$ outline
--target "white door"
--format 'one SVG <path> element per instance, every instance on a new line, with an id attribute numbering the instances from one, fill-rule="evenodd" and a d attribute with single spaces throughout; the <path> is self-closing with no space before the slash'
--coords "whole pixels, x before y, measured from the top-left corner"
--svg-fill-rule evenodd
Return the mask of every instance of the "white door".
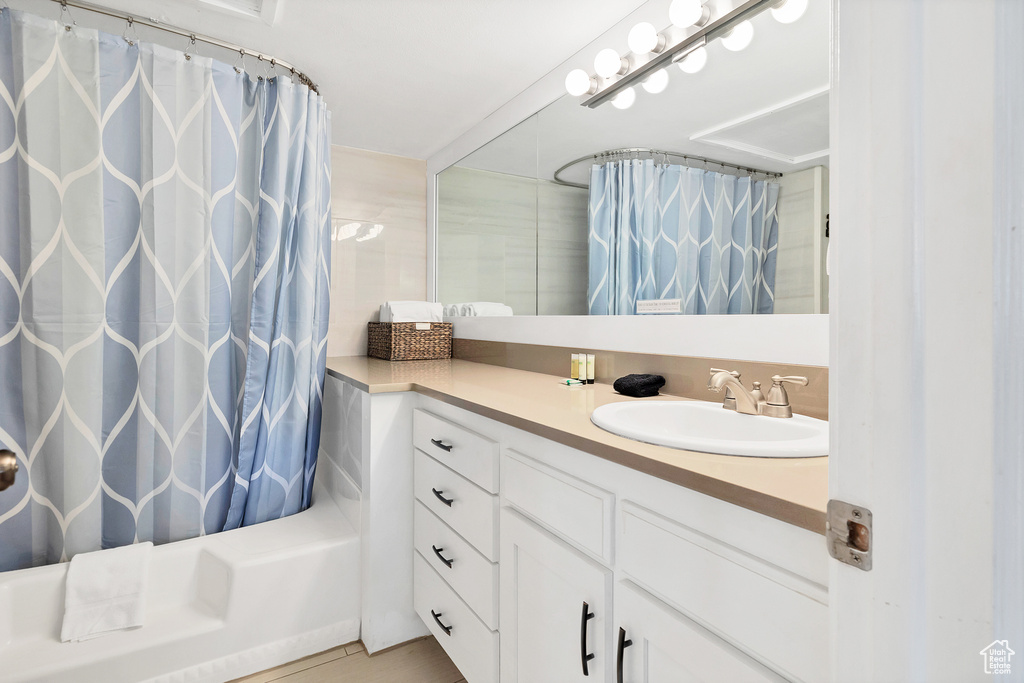
<path id="1" fill-rule="evenodd" d="M 500 612 L 501 654 L 501 679 L 503 683 L 564 683 L 605 681 L 610 669 L 611 571 L 596 563 L 515 512 L 505 508 L 501 512 Z"/>
<path id="2" fill-rule="evenodd" d="M 628 581 L 621 581 L 615 586 L 615 683 L 716 683 L 722 681 L 733 683 L 763 683 L 767 681 L 778 682 L 784 680 L 710 632 Z"/>
<path id="3" fill-rule="evenodd" d="M 1008 134 L 996 102 L 1021 93 L 1021 3 L 972 0 L 893 2 L 886 0 L 834 0 L 831 144 L 830 421 L 830 497 L 872 510 L 871 571 L 831 561 L 830 594 L 832 681 L 990 681 L 981 652 L 995 641 L 1009 639 L 1009 648 L 1023 653 L 1024 644 L 992 619 L 1000 606 L 998 552 L 1004 543 L 1019 553 L 1021 533 L 994 536 L 993 524 L 1022 517 L 1001 514 L 996 483 L 1001 463 L 996 436 L 1007 423 L 1020 426 L 1021 415 L 999 418 L 1001 380 L 1009 373 L 1020 382 L 1020 345 L 1015 349 L 1016 362 L 1004 367 L 994 353 L 1002 319 L 992 313 L 1004 296 L 1019 296 L 1010 279 L 999 282 L 1000 242 L 1013 227 L 999 213 L 1006 204 L 1006 176 L 994 172 L 998 160 L 1021 146 L 1021 137 Z M 956 49 L 968 21 L 972 47 Z M 1017 74 L 1012 89 L 999 84 L 1006 73 Z M 1013 662 L 1015 678 L 1024 673 L 1024 661 Z"/>

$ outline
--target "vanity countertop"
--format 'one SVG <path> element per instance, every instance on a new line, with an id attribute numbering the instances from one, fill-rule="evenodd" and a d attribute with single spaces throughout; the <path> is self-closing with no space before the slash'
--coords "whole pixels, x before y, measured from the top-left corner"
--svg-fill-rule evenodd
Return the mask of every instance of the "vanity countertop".
<path id="1" fill-rule="evenodd" d="M 824 534 L 828 493 L 828 458 L 779 459 L 727 456 L 679 450 L 632 441 L 602 430 L 590 422 L 590 413 L 597 407 L 611 402 L 647 400 L 622 396 L 606 384 L 571 387 L 559 383 L 560 377 L 462 360 L 407 361 L 392 362 L 361 356 L 327 358 L 327 373 L 372 394 L 409 391 L 420 393 L 506 424 L 817 533 Z M 657 400 L 691 400 L 662 395 Z"/>

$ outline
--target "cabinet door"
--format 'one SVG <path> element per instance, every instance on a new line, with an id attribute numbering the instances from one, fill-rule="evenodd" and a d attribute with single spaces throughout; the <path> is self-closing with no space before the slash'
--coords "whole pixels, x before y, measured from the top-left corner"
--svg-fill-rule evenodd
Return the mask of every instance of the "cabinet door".
<path id="1" fill-rule="evenodd" d="M 615 655 L 616 683 L 687 683 L 728 681 L 732 683 L 779 681 L 783 679 L 691 620 L 629 582 L 619 582 L 615 589 Z"/>
<path id="2" fill-rule="evenodd" d="M 605 681 L 610 672 L 612 583 L 610 570 L 596 563 L 512 510 L 504 508 L 501 513 L 500 606 L 501 660 L 501 679 L 503 683 L 563 683 Z"/>

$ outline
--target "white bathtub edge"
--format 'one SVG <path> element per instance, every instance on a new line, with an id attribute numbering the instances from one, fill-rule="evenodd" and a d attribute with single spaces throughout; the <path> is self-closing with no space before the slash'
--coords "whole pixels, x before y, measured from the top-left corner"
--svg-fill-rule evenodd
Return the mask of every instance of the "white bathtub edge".
<path id="1" fill-rule="evenodd" d="M 339 623 L 253 648 L 146 680 L 145 683 L 178 683 L 199 681 L 220 682 L 253 674 L 358 640 L 360 627 L 358 619 L 350 619 Z"/>

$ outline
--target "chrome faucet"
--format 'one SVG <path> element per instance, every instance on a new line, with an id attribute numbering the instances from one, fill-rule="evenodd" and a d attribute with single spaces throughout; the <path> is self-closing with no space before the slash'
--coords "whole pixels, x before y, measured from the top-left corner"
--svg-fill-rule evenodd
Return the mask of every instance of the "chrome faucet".
<path id="1" fill-rule="evenodd" d="M 772 376 L 773 384 L 766 399 L 760 388 L 760 382 L 754 382 L 752 390 L 748 391 L 740 381 L 738 372 L 712 368 L 707 387 L 716 393 L 726 387 L 726 395 L 722 407 L 744 414 L 783 418 L 792 418 L 792 411 L 788 396 L 783 384 L 788 383 L 808 385 L 807 377 L 795 376 L 782 377 L 778 375 Z"/>
<path id="2" fill-rule="evenodd" d="M 18 465 L 16 457 L 12 451 L 5 449 L 0 449 L 0 492 L 14 484 L 16 473 L 18 470 Z"/>

